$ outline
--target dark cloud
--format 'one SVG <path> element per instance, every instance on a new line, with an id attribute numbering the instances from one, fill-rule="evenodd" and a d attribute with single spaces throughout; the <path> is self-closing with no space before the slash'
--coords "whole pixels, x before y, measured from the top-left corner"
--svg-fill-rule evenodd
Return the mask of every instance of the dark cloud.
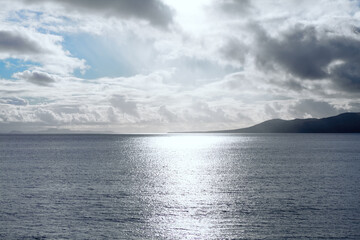
<path id="1" fill-rule="evenodd" d="M 290 73 L 301 78 L 308 79 L 321 79 L 327 77 L 326 68 L 335 58 L 332 48 L 334 48 L 328 39 L 319 39 L 316 32 L 315 28 L 311 27 L 303 27 L 297 26 L 284 33 L 278 39 L 270 37 L 265 30 L 260 27 L 255 27 L 256 51 L 256 60 L 259 67 L 272 69 L 277 64 L 279 65 Z"/>
<path id="2" fill-rule="evenodd" d="M 166 5 L 159 0 L 100 0 L 55 0 L 24 0 L 30 3 L 53 2 L 64 5 L 70 10 L 83 11 L 88 11 L 92 13 L 97 13 L 101 14 L 105 16 L 113 16 L 123 18 L 134 18 L 148 21 L 152 24 L 159 27 L 166 28 L 172 23 L 173 19 L 172 15 L 173 13 L 171 9 Z"/>
<path id="3" fill-rule="evenodd" d="M 27 37 L 18 32 L 8 31 L 0 31 L 0 52 L 10 53 L 23 54 L 31 54 L 44 52 L 40 46 L 37 42 L 31 40 Z"/>
<path id="4" fill-rule="evenodd" d="M 342 36 L 332 36 L 326 33 L 318 33 L 314 27 L 298 25 L 284 33 L 280 39 L 275 39 L 270 37 L 265 33 L 261 33 L 257 35 L 258 50 L 257 59 L 258 63 L 264 66 L 270 63 L 277 63 L 290 73 L 295 76 L 305 79 L 318 79 L 329 78 L 339 82 L 339 85 L 344 86 L 341 81 L 345 81 L 352 85 L 351 88 L 355 87 L 360 89 L 359 74 L 360 69 L 354 66 L 353 62 L 360 62 L 360 42 L 358 39 Z M 341 61 L 341 64 L 332 69 L 330 65 L 337 61 Z"/>
<path id="5" fill-rule="evenodd" d="M 238 62 L 242 65 L 245 61 L 246 54 L 248 53 L 248 46 L 247 46 L 239 40 L 235 38 L 231 38 L 230 40 L 229 38 L 225 45 L 220 48 L 220 54 L 224 57 L 225 57 L 231 61 Z"/>
<path id="6" fill-rule="evenodd" d="M 360 112 L 360 102 L 351 102 L 349 103 L 350 111 L 355 112 Z"/>
<path id="7" fill-rule="evenodd" d="M 331 72 L 331 76 L 337 86 L 344 90 L 348 91 L 349 92 L 360 92 L 360 64 L 359 60 L 354 60 L 355 62 L 350 61 L 339 64 L 332 68 Z"/>
<path id="8" fill-rule="evenodd" d="M 220 0 L 216 2 L 216 7 L 221 9 L 224 12 L 228 14 L 231 14 L 241 16 L 246 15 L 251 12 L 252 8 L 252 6 L 250 0 Z"/>
<path id="9" fill-rule="evenodd" d="M 339 114 L 340 112 L 344 112 L 346 110 L 342 109 L 338 109 L 336 108 L 332 105 L 326 102 L 322 101 L 318 101 L 311 99 L 303 99 L 301 100 L 300 100 L 290 107 L 289 112 L 291 114 L 295 117 L 300 118 L 307 117 L 307 115 L 309 115 L 315 118 L 320 118 L 327 117 Z"/>
<path id="10" fill-rule="evenodd" d="M 284 86 L 288 89 L 292 90 L 296 92 L 300 92 L 300 91 L 304 90 L 304 86 L 299 82 L 295 80 L 289 80 L 282 85 Z"/>
<path id="11" fill-rule="evenodd" d="M 360 91 L 360 52 L 360 40 L 356 37 L 337 35 L 332 32 L 319 30 L 313 26 L 296 25 L 286 31 L 282 32 L 276 37 L 270 36 L 266 30 L 257 24 L 251 24 L 250 28 L 254 35 L 255 43 L 249 47 L 250 51 L 256 62 L 257 67 L 265 72 L 272 71 L 284 71 L 290 74 L 294 77 L 307 80 L 315 80 L 328 79 L 332 80 L 337 88 L 347 91 Z M 221 49 L 221 53 L 231 61 L 237 60 L 240 64 L 244 62 L 244 44 L 230 39 L 225 48 Z M 289 87 L 301 89 L 301 86 L 292 82 Z"/>
<path id="12" fill-rule="evenodd" d="M 50 75 L 50 74 L 43 72 L 32 71 L 26 70 L 26 71 L 14 74 L 13 77 L 27 81 L 33 83 L 37 85 L 44 86 L 49 86 L 56 81 L 55 77 Z"/>
<path id="13" fill-rule="evenodd" d="M 125 96 L 117 95 L 113 95 L 110 100 L 111 105 L 114 107 L 127 114 L 135 117 L 139 117 L 138 109 L 137 106 L 136 102 L 127 100 Z"/>

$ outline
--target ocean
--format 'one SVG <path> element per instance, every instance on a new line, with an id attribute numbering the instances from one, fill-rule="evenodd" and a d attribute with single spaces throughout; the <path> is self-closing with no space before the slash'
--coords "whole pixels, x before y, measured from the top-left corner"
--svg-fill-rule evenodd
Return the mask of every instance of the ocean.
<path id="1" fill-rule="evenodd" d="M 152 135 L 0 135 L 0 239 L 360 239 L 360 134 L 174 134 Z"/>

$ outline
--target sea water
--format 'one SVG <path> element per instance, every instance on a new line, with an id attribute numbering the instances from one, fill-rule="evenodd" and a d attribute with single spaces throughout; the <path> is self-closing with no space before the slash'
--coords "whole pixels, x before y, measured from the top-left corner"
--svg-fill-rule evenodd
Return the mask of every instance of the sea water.
<path id="1" fill-rule="evenodd" d="M 193 134 L 166 135 L 0 135 L 0 239 L 360 239 L 360 134 Z"/>

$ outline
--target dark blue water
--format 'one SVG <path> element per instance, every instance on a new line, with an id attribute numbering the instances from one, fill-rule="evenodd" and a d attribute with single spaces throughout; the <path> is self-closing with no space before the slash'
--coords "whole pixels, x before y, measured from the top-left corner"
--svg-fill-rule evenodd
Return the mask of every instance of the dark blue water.
<path id="1" fill-rule="evenodd" d="M 141 136 L 99 135 L 0 135 L 0 239 L 360 239 L 360 134 L 243 134 L 239 135 L 163 135 Z"/>

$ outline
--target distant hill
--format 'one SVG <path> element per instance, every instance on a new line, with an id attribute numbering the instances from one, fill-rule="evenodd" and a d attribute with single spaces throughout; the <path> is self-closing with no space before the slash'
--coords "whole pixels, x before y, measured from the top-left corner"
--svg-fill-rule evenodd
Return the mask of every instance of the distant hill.
<path id="1" fill-rule="evenodd" d="M 251 127 L 231 130 L 216 131 L 212 131 L 213 133 L 217 132 L 218 133 L 360 133 L 360 113 L 344 113 L 339 115 L 331 117 L 319 119 L 312 118 L 310 119 L 299 119 L 289 120 L 275 119 L 266 121 Z"/>

